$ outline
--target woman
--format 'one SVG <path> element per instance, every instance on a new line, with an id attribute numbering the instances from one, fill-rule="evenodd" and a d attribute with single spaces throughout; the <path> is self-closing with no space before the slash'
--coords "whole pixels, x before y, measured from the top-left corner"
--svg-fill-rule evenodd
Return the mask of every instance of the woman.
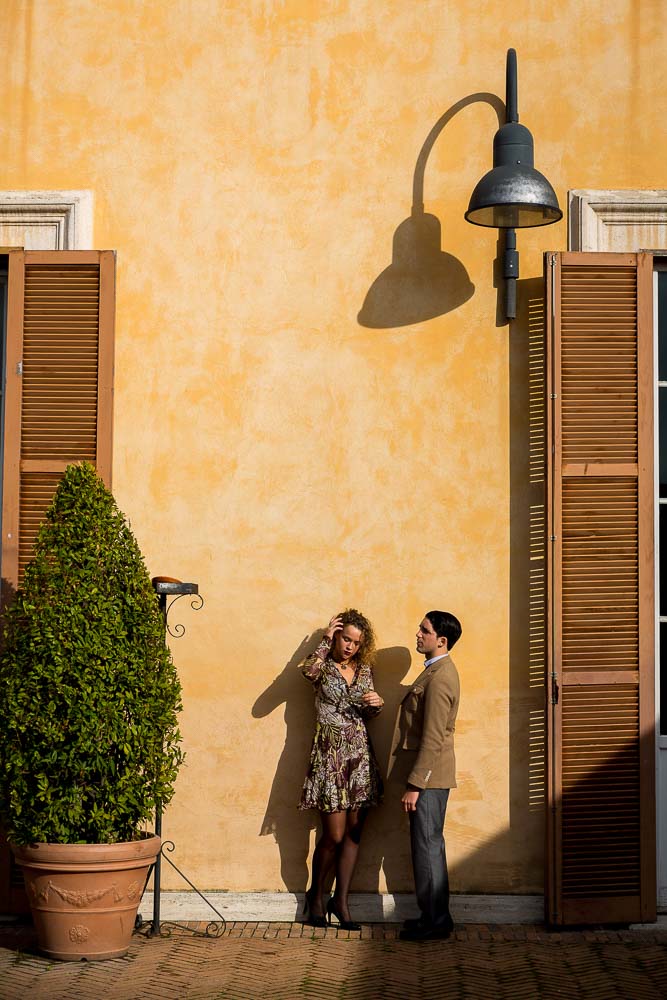
<path id="1" fill-rule="evenodd" d="M 314 926 L 325 926 L 324 894 L 328 876 L 335 867 L 335 890 L 326 907 L 326 917 L 330 925 L 333 913 L 343 929 L 358 930 L 360 925 L 351 920 L 348 904 L 348 894 L 357 859 L 361 834 L 367 809 L 379 802 L 382 794 L 382 783 L 364 720 L 379 713 L 385 703 L 374 689 L 371 664 L 375 649 L 375 638 L 371 624 L 359 611 L 349 609 L 332 618 L 317 649 L 301 663 L 301 672 L 315 687 L 316 725 L 309 770 L 305 781 L 299 809 L 319 809 L 322 823 L 322 833 L 314 851 L 311 887 L 306 894 L 305 921 Z"/>

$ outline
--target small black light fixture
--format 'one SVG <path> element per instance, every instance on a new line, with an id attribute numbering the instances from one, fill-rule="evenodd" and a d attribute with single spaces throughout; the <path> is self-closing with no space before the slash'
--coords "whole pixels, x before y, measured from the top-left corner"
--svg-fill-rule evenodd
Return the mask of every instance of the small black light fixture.
<path id="1" fill-rule="evenodd" d="M 529 130 L 519 123 L 518 115 L 516 50 L 508 49 L 506 66 L 506 123 L 496 132 L 493 145 L 493 168 L 483 176 L 474 189 L 464 218 L 472 224 L 505 230 L 505 250 L 503 256 L 503 275 L 506 280 L 506 314 L 508 318 L 516 317 L 516 284 L 519 268 L 515 229 L 550 225 L 560 220 L 563 215 L 554 190 L 546 177 L 534 168 L 534 149 L 533 138 Z"/>

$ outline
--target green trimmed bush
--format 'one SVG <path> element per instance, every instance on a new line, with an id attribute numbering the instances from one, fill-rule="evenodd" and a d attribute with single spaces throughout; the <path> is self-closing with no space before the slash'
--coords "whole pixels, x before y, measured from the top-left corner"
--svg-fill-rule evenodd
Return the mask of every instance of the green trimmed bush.
<path id="1" fill-rule="evenodd" d="M 122 513 L 90 464 L 68 466 L 38 534 L 33 559 L 26 568 L 23 583 L 5 616 L 4 645 L 0 660 L 0 820 L 11 842 L 110 843 L 135 839 L 143 822 L 151 819 L 156 805 L 163 807 L 172 798 L 177 771 L 183 759 L 176 716 L 181 708 L 180 684 L 165 640 L 162 616 L 139 547 Z"/>

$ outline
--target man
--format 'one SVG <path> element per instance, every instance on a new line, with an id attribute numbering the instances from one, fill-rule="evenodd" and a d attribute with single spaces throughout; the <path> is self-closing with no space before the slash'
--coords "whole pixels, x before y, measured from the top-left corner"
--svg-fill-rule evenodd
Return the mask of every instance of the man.
<path id="1" fill-rule="evenodd" d="M 416 649 L 425 659 L 424 668 L 402 701 L 394 744 L 399 772 L 407 776 L 407 784 L 401 802 L 410 819 L 411 850 L 417 901 L 421 912 L 419 919 L 406 921 L 399 937 L 405 941 L 449 938 L 454 925 L 449 910 L 449 885 L 443 831 L 449 790 L 456 786 L 454 746 L 454 731 L 459 702 L 459 677 L 449 652 L 462 633 L 461 626 L 457 618 L 449 612 L 429 611 L 423 619 L 416 634 Z"/>

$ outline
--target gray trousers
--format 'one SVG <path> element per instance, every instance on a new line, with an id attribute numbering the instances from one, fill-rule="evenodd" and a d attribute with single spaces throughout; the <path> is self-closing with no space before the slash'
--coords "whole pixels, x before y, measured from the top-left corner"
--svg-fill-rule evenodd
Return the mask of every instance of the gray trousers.
<path id="1" fill-rule="evenodd" d="M 452 924 L 449 908 L 449 883 L 443 831 L 449 790 L 433 788 L 420 791 L 416 810 L 410 813 L 411 851 L 417 902 L 421 912 L 421 919 L 425 924 L 437 926 Z"/>

